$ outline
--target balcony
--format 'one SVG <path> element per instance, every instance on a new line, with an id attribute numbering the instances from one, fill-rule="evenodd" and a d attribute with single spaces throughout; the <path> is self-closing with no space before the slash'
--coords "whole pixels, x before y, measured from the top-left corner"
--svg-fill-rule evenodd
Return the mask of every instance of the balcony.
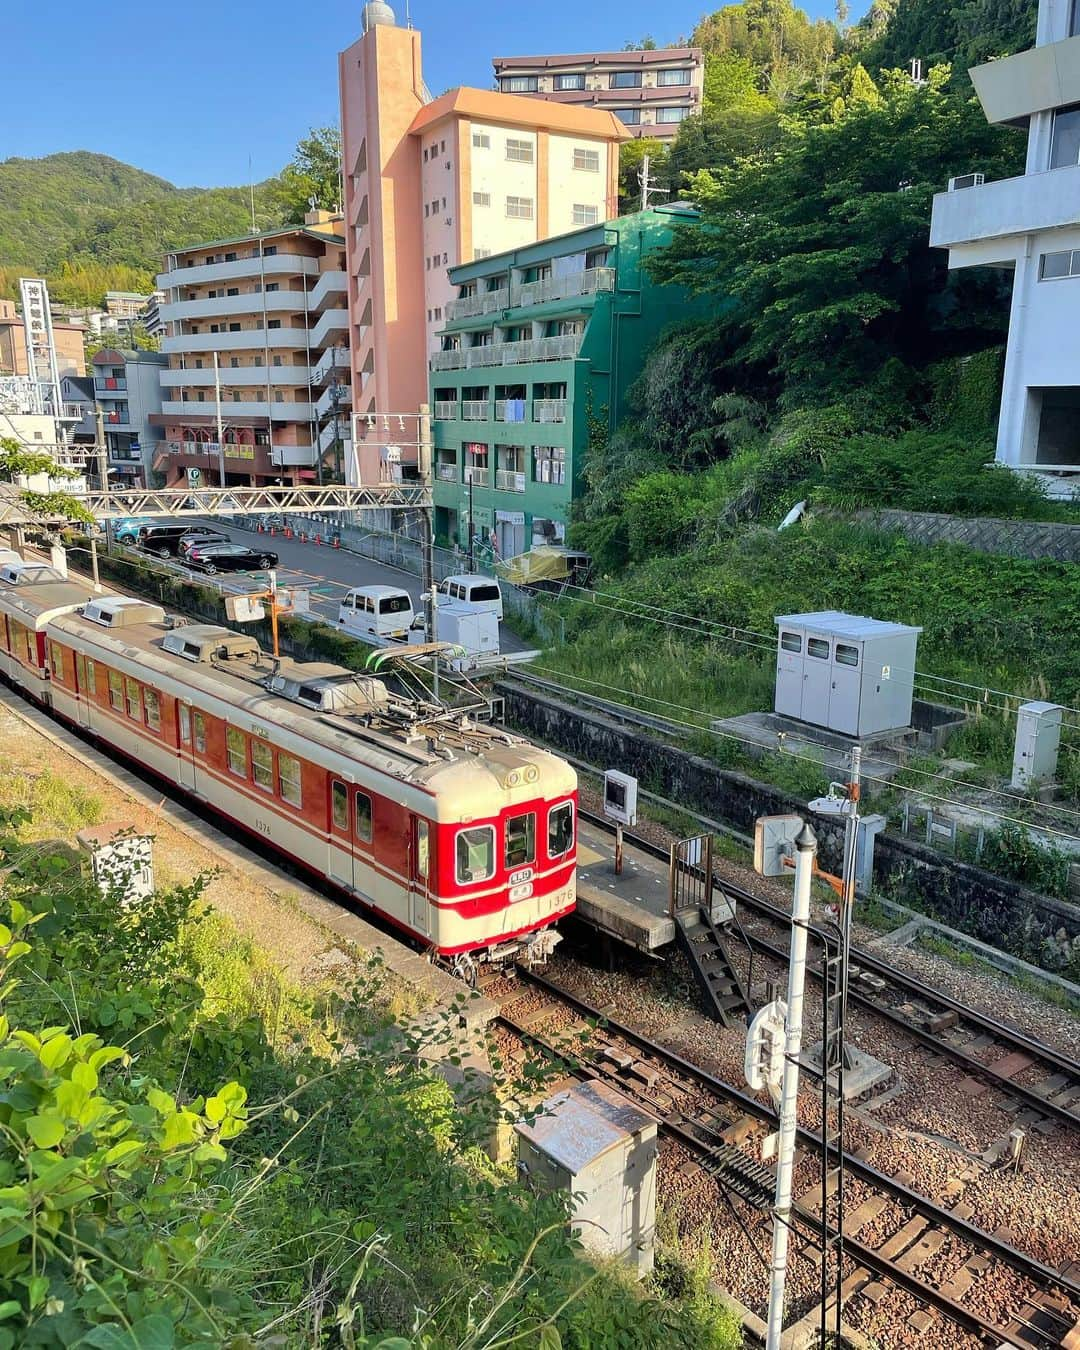
<path id="1" fill-rule="evenodd" d="M 308 296 L 304 291 L 280 290 L 276 291 L 250 291 L 241 295 L 182 301 L 161 305 L 159 310 L 161 321 L 196 320 L 202 319 L 213 320 L 221 317 L 268 312 L 305 312 L 308 308 Z"/>
<path id="2" fill-rule="evenodd" d="M 319 276 L 319 262 L 317 258 L 294 254 L 281 253 L 268 257 L 242 258 L 228 262 L 182 267 L 157 275 L 157 288 L 167 292 L 173 288 L 253 277 L 278 277 L 288 275 Z"/>
<path id="3" fill-rule="evenodd" d="M 487 421 L 490 416 L 490 400 L 463 400 L 461 404 L 461 420 L 466 421 Z"/>
<path id="4" fill-rule="evenodd" d="M 987 118 L 992 123 L 1024 123 L 1033 113 L 1050 108 L 1059 108 L 1080 101 L 1080 35 L 1059 41 L 1046 43 L 976 67 L 970 73 Z"/>
<path id="5" fill-rule="evenodd" d="M 505 423 L 522 423 L 526 421 L 528 402 L 525 398 L 497 400 L 495 404 L 495 421 Z"/>
<path id="6" fill-rule="evenodd" d="M 496 469 L 496 488 L 500 490 L 518 493 L 524 493 L 526 489 L 526 473 L 510 469 Z"/>
<path id="7" fill-rule="evenodd" d="M 465 484 L 471 484 L 475 487 L 488 487 L 490 482 L 490 470 L 486 467 L 466 465 L 463 472 L 463 476 Z"/>
<path id="8" fill-rule="evenodd" d="M 456 482 L 458 472 L 456 462 L 442 463 L 437 464 L 436 469 L 437 477 L 440 481 L 449 482 Z"/>
<path id="9" fill-rule="evenodd" d="M 347 417 L 340 419 L 336 429 L 333 420 L 320 430 L 318 437 L 318 444 L 320 452 L 324 452 L 330 449 L 334 444 L 336 439 L 340 439 L 343 454 L 350 454 L 351 442 L 351 435 L 349 421 Z"/>
<path id="10" fill-rule="evenodd" d="M 347 294 L 347 278 L 344 271 L 334 270 L 324 272 L 315 286 L 309 293 L 309 306 L 312 311 L 318 311 L 323 309 L 330 299 L 344 300 Z"/>
<path id="11" fill-rule="evenodd" d="M 104 413 L 103 421 L 106 426 L 123 425 L 130 425 L 130 419 L 128 411 L 125 408 L 123 411 L 109 412 Z"/>
<path id="12" fill-rule="evenodd" d="M 264 385 L 269 381 L 273 386 L 306 387 L 310 381 L 310 366 L 279 366 L 258 364 L 239 367 L 224 366 L 219 368 L 220 384 L 226 388 L 241 386 Z M 213 369 L 173 368 L 160 370 L 160 383 L 163 388 L 189 387 L 194 388 L 213 388 L 215 384 L 215 374 Z"/>
<path id="13" fill-rule="evenodd" d="M 344 308 L 333 308 L 324 312 L 310 334 L 311 347 L 322 348 L 332 341 L 332 334 L 346 335 L 348 331 L 348 310 Z"/>
<path id="14" fill-rule="evenodd" d="M 271 447 L 271 462 L 278 467 L 310 467 L 315 464 L 318 452 L 316 447 L 312 445 L 291 446 L 286 445 Z"/>
<path id="15" fill-rule="evenodd" d="M 557 300 L 613 291 L 615 286 L 615 268 L 600 267 L 524 284 L 513 291 L 513 307 L 531 306 Z"/>
<path id="16" fill-rule="evenodd" d="M 434 405 L 434 415 L 437 420 L 456 420 L 458 415 L 458 404 L 456 400 L 437 400 Z"/>
<path id="17" fill-rule="evenodd" d="M 510 306 L 510 291 L 505 288 L 496 290 L 460 298 L 448 302 L 446 309 L 446 317 L 448 321 L 496 313 Z"/>
<path id="18" fill-rule="evenodd" d="M 242 417 L 256 417 L 279 421 L 307 422 L 313 420 L 314 408 L 311 403 L 300 403 L 253 401 L 234 401 L 222 402 L 222 416 L 226 420 Z M 162 414 L 182 421 L 185 417 L 213 417 L 217 408 L 211 399 L 204 402 L 192 401 L 163 401 Z"/>
<path id="19" fill-rule="evenodd" d="M 974 245 L 1057 227 L 1074 225 L 1080 217 L 1080 164 L 997 181 L 951 192 L 938 193 L 934 196 L 930 241 L 932 246 L 951 248 L 961 245 Z M 981 263 L 1004 261 L 1014 258 L 1021 243 L 1017 241 L 1002 251 L 991 246 L 982 248 L 971 261 Z"/>
<path id="20" fill-rule="evenodd" d="M 322 394 L 316 404 L 316 416 L 321 418 L 330 414 L 337 407 L 341 415 L 347 417 L 351 409 L 351 387 L 347 384 L 338 383 L 329 385 Z"/>
<path id="21" fill-rule="evenodd" d="M 305 328 L 282 327 L 275 329 L 246 329 L 234 332 L 189 334 L 162 337 L 161 350 L 166 354 L 219 352 L 226 353 L 274 348 L 304 348 L 307 344 L 308 334 Z"/>
<path id="22" fill-rule="evenodd" d="M 548 424 L 565 423 L 567 412 L 567 399 L 537 399 L 533 401 L 532 417 L 534 422 Z"/>
<path id="23" fill-rule="evenodd" d="M 106 392 L 122 392 L 127 390 L 127 382 L 125 377 L 95 377 L 94 384 L 95 391 Z"/>
<path id="24" fill-rule="evenodd" d="M 310 383 L 314 387 L 318 387 L 331 377 L 336 367 L 339 376 L 346 375 L 350 369 L 350 357 L 348 348 L 343 346 L 335 346 L 326 350 L 319 359 L 312 371 Z"/>

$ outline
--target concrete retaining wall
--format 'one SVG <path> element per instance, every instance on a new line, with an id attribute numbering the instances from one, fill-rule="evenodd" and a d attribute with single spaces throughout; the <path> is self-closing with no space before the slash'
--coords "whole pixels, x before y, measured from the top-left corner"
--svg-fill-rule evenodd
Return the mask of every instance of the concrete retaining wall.
<path id="1" fill-rule="evenodd" d="M 1011 520 L 992 518 L 969 518 L 944 514 L 884 509 L 867 509 L 854 514 L 860 523 L 884 530 L 896 530 L 915 542 L 927 545 L 942 543 L 960 544 L 977 551 L 1008 556 L 1064 562 L 1080 562 L 1080 524 Z"/>
<path id="2" fill-rule="evenodd" d="M 505 700 L 507 722 L 514 728 L 592 765 L 618 768 L 637 777 L 645 788 L 751 835 L 758 815 L 806 813 L 806 803 L 781 791 L 634 729 L 502 681 L 495 689 Z M 947 858 L 913 841 L 886 833 L 877 837 L 875 853 L 875 882 L 901 900 L 984 942 L 1039 964 L 1041 941 L 1063 929 L 1070 940 L 1080 935 L 1080 907 L 1048 897 L 974 866 Z M 820 842 L 821 865 L 828 871 L 840 871 L 843 831 L 822 816 L 812 821 Z"/>

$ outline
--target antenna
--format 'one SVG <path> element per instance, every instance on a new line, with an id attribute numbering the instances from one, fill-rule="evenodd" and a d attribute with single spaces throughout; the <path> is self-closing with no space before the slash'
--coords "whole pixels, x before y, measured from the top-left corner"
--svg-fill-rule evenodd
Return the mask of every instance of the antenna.
<path id="1" fill-rule="evenodd" d="M 412 24 L 411 17 L 410 0 L 405 0 L 405 7 L 406 25 L 407 29 L 411 30 L 413 26 Z"/>
<path id="2" fill-rule="evenodd" d="M 918 58 L 912 58 L 910 62 L 910 77 L 912 81 L 916 86 L 920 86 L 924 84 L 922 68 L 922 60 Z"/>

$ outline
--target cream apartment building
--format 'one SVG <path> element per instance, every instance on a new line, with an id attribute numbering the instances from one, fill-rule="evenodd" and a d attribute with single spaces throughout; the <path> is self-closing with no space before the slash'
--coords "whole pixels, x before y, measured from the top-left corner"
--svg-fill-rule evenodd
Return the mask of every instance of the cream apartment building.
<path id="1" fill-rule="evenodd" d="M 416 462 L 415 413 L 427 398 L 427 355 L 436 349 L 453 291 L 448 268 L 617 215 L 618 151 L 631 134 L 612 113 L 461 87 L 432 100 L 423 82 L 420 32 L 397 26 L 391 7 L 378 0 L 365 6 L 362 37 L 339 57 L 345 187 L 345 222 L 352 373 L 357 432 L 354 472 L 361 481 L 376 481 L 393 472 L 393 456 Z"/>
<path id="2" fill-rule="evenodd" d="M 351 405 L 345 254 L 341 217 L 324 211 L 311 211 L 304 224 L 195 246 L 169 254 L 157 284 L 166 296 L 158 308 L 165 331 L 161 344 L 169 365 L 161 371 L 163 440 L 151 467 L 171 485 L 184 482 L 220 483 L 222 461 L 226 485 L 330 481 L 342 475 L 348 459 Z M 219 449 L 217 391 L 219 387 L 224 460 Z"/>

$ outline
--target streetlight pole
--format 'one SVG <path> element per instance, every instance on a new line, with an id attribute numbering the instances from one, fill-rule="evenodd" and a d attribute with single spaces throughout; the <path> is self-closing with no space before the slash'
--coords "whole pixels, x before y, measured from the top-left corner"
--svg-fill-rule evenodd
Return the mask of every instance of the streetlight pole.
<path id="1" fill-rule="evenodd" d="M 220 487 L 225 488 L 225 453 L 224 448 L 220 374 L 219 353 L 215 350 L 213 354 L 216 403 L 216 417 L 219 457 Z"/>

